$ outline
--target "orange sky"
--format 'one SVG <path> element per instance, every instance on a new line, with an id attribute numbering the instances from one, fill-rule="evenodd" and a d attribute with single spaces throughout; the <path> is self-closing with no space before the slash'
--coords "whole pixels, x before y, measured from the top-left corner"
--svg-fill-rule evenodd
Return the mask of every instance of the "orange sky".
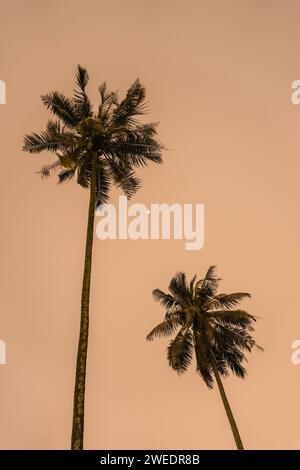
<path id="1" fill-rule="evenodd" d="M 193 369 L 179 378 L 168 366 L 165 352 L 167 341 L 145 342 L 146 333 L 162 318 L 162 309 L 151 300 L 153 288 L 166 289 L 171 276 L 179 270 L 203 275 L 210 264 L 216 264 L 223 279 L 221 291 L 249 291 L 253 298 L 242 305 L 260 318 L 254 335 L 266 352 L 250 355 L 246 382 L 231 377 L 224 382 L 246 449 L 299 449 L 299 387 L 300 367 L 291 364 L 291 342 L 300 338 L 300 317 L 297 304 L 299 252 L 299 146 L 300 106 L 291 104 L 291 82 L 300 78 L 299 29 L 300 2 L 292 0 L 236 0 L 174 1 L 116 0 L 108 3 L 101 0 L 13 0 L 1 3 L 0 58 L 0 77 L 7 85 L 7 105 L 0 105 L 1 153 L 1 294 L 0 339 L 7 343 L 7 364 L 0 366 L 0 449 L 58 449 L 69 448 L 72 406 L 88 194 L 73 183 L 58 187 L 55 180 L 42 181 L 35 173 L 42 164 L 51 161 L 51 155 L 30 156 L 21 151 L 24 133 L 43 130 L 49 116 L 38 97 L 54 88 L 71 94 L 77 62 L 88 68 L 91 79 L 89 93 L 96 102 L 98 85 L 103 81 L 123 93 L 137 76 L 147 88 L 151 121 L 160 121 L 160 138 L 170 150 L 164 153 L 164 164 L 140 172 L 144 185 L 132 201 L 143 203 L 205 203 L 205 245 L 201 251 L 185 251 L 183 241 L 101 241 L 95 238 L 91 306 L 91 328 L 87 385 L 86 448 L 111 449 L 232 449 L 234 443 L 218 392 L 208 390 Z M 112 202 L 116 203 L 119 192 L 113 191 Z"/>

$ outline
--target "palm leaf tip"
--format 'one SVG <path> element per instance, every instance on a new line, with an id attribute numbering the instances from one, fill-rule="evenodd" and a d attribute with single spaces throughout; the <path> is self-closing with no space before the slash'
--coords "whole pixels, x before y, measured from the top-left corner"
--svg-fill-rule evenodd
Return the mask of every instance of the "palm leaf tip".
<path id="1" fill-rule="evenodd" d="M 83 67 L 80 65 L 77 66 L 77 71 L 76 80 L 78 87 L 83 91 L 85 90 L 85 86 L 86 87 L 89 80 L 89 76 L 87 70 Z"/>
<path id="2" fill-rule="evenodd" d="M 215 265 L 211 265 L 208 270 L 205 276 L 205 280 L 222 280 L 219 278 L 217 278 L 217 266 Z"/>
<path id="3" fill-rule="evenodd" d="M 155 301 L 161 303 L 164 307 L 168 309 L 174 306 L 176 302 L 175 301 L 175 300 L 171 294 L 167 294 L 162 291 L 159 289 L 155 289 L 152 293 L 153 297 Z"/>
<path id="4" fill-rule="evenodd" d="M 91 102 L 86 93 L 85 90 L 89 80 L 89 76 L 86 69 L 78 65 L 76 77 L 76 83 L 79 90 L 74 90 L 74 99 L 73 99 L 75 114 L 78 122 L 86 118 L 93 116 L 93 111 Z"/>
<path id="5" fill-rule="evenodd" d="M 128 101 L 133 105 L 137 107 L 137 111 L 142 111 L 140 107 L 138 106 L 144 105 L 144 101 L 146 96 L 146 89 L 142 84 L 139 78 L 137 78 L 129 89 L 127 93 L 127 97 L 130 99 Z"/>
<path id="6" fill-rule="evenodd" d="M 175 370 L 179 374 L 185 372 L 189 366 L 192 360 L 193 354 L 193 344 L 191 331 L 187 330 L 184 332 L 180 331 L 177 335 L 174 340 L 171 340 L 167 350 L 167 354 L 170 367 Z"/>

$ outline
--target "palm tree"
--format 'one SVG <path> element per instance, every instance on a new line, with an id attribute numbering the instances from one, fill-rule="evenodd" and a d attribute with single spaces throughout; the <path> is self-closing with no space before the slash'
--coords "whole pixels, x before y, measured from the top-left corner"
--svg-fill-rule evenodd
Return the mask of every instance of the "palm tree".
<path id="1" fill-rule="evenodd" d="M 169 365 L 180 374 L 186 371 L 195 353 L 197 371 L 209 389 L 213 388 L 215 378 L 238 450 L 244 449 L 240 435 L 221 380 L 221 376 L 226 377 L 231 371 L 239 377 L 244 378 L 246 373 L 243 363 L 245 359 L 244 351 L 250 352 L 254 346 L 259 348 L 251 335 L 253 322 L 256 321 L 255 317 L 243 310 L 235 308 L 241 300 L 251 296 L 246 293 L 216 294 L 220 279 L 216 277 L 216 266 L 211 266 L 208 270 L 205 278 L 197 281 L 195 275 L 188 284 L 184 272 L 177 273 L 172 279 L 169 286 L 169 293 L 165 293 L 158 288 L 153 291 L 154 299 L 162 304 L 166 311 L 164 321 L 158 325 L 148 334 L 146 339 L 150 341 L 157 337 L 167 337 L 177 332 L 175 339 L 171 340 L 167 352 Z"/>
<path id="2" fill-rule="evenodd" d="M 33 153 L 39 153 L 45 150 L 54 153 L 55 161 L 42 167 L 40 172 L 43 177 L 49 177 L 54 171 L 58 176 L 58 182 L 62 183 L 75 177 L 78 184 L 84 188 L 89 188 L 89 203 L 84 270 L 81 300 L 81 315 L 75 383 L 71 448 L 75 450 L 83 450 L 85 390 L 89 321 L 89 303 L 92 261 L 93 231 L 95 209 L 109 200 L 109 191 L 112 184 L 122 189 L 128 198 L 135 194 L 141 184 L 134 170 L 138 167 L 145 167 L 149 162 L 162 163 L 161 153 L 163 146 L 157 141 L 157 123 L 141 123 L 138 119 L 139 115 L 145 114 L 145 89 L 138 79 L 132 84 L 123 100 L 119 101 L 117 93 L 109 91 L 105 82 L 99 87 L 100 103 L 97 112 L 93 110 L 91 102 L 86 93 L 86 88 L 89 78 L 86 70 L 78 65 L 76 81 L 77 87 L 71 99 L 56 91 L 52 92 L 41 97 L 43 104 L 56 116 L 56 120 L 49 120 L 45 131 L 25 136 L 23 150 Z"/>

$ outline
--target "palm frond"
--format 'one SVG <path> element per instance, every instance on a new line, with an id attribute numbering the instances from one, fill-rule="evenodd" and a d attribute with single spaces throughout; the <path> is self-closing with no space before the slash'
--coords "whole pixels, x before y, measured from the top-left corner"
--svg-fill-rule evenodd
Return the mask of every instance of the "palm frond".
<path id="1" fill-rule="evenodd" d="M 169 285 L 169 290 L 171 293 L 175 298 L 177 300 L 181 299 L 183 301 L 189 300 L 191 296 L 186 280 L 186 276 L 184 272 L 177 272 L 173 277 Z"/>
<path id="2" fill-rule="evenodd" d="M 135 116 L 139 115 L 144 114 L 145 110 L 145 89 L 142 85 L 138 79 L 131 85 L 131 86 L 128 90 L 126 96 L 116 108 L 113 112 L 112 123 L 115 127 L 126 126 L 136 123 Z"/>
<path id="3" fill-rule="evenodd" d="M 74 109 L 76 116 L 77 121 L 80 121 L 84 119 L 93 115 L 92 104 L 85 91 L 85 89 L 89 80 L 89 77 L 86 69 L 78 65 L 78 68 L 76 78 L 76 82 L 79 90 L 75 90 L 74 95 Z"/>
<path id="4" fill-rule="evenodd" d="M 108 90 L 106 82 L 103 82 L 99 87 L 99 91 L 101 99 L 101 103 L 99 106 L 98 113 L 98 117 L 102 119 L 101 120 L 104 125 L 107 125 L 109 117 L 109 113 L 112 106 L 117 106 L 118 104 L 117 93 Z"/>
<path id="5" fill-rule="evenodd" d="M 232 325 L 229 327 L 219 323 L 214 325 L 214 329 L 221 335 L 228 344 L 232 346 L 237 347 L 241 350 L 246 350 L 251 353 L 252 348 L 256 345 L 255 341 L 251 335 L 247 333 L 247 332 L 243 327 L 237 326 L 236 327 Z"/>
<path id="6" fill-rule="evenodd" d="M 170 320 L 166 320 L 156 326 L 147 336 L 146 339 L 151 342 L 154 338 L 158 338 L 170 336 L 172 334 L 176 331 L 179 325 L 175 322 Z"/>
<path id="7" fill-rule="evenodd" d="M 109 200 L 110 186 L 110 179 L 105 169 L 104 164 L 100 164 L 98 168 L 97 177 L 97 184 L 96 203 L 96 207 L 100 207 L 102 204 L 106 204 Z"/>
<path id="8" fill-rule="evenodd" d="M 167 294 L 162 291 L 159 289 L 155 289 L 152 294 L 153 294 L 153 296 L 154 300 L 160 303 L 167 309 L 169 309 L 177 305 L 177 303 L 173 296 L 171 294 Z"/>
<path id="9" fill-rule="evenodd" d="M 45 151 L 55 152 L 61 148 L 62 142 L 61 138 L 56 134 L 47 130 L 40 133 L 41 134 L 35 133 L 25 135 L 24 141 L 23 150 L 32 153 L 39 153 Z"/>
<path id="10" fill-rule="evenodd" d="M 213 299 L 208 299 L 207 303 L 207 307 L 211 310 L 224 309 L 230 309 L 236 306 L 243 300 L 246 298 L 250 298 L 252 296 L 248 293 L 236 293 L 226 294 L 222 293 L 222 294 L 215 295 Z"/>
<path id="11" fill-rule="evenodd" d="M 179 332 L 175 338 L 175 339 L 170 342 L 167 352 L 168 361 L 170 366 L 180 374 L 186 371 L 191 362 L 193 353 L 193 349 L 192 334 L 189 329 L 183 332 L 184 326 Z"/>
<path id="12" fill-rule="evenodd" d="M 227 376 L 228 374 L 228 369 L 230 369 L 236 376 L 244 379 L 246 374 L 246 368 L 242 365 L 243 361 L 246 361 L 245 355 L 241 351 L 236 348 L 217 349 L 213 348 L 213 352 L 217 368 L 220 374 Z"/>
<path id="13" fill-rule="evenodd" d="M 68 169 L 70 170 L 65 169 L 58 173 L 58 183 L 61 184 L 70 180 L 74 177 L 76 170 L 77 169 Z"/>
<path id="14" fill-rule="evenodd" d="M 243 360 L 245 360 L 245 356 L 241 352 L 236 350 L 237 351 L 227 351 L 225 356 L 225 360 L 228 366 L 231 370 L 236 376 L 244 379 L 246 375 L 246 370 L 244 366 L 242 364 Z"/>
<path id="15" fill-rule="evenodd" d="M 194 329 L 193 340 L 197 366 L 196 367 L 197 373 L 201 376 L 208 388 L 212 388 L 214 383 L 210 357 L 209 344 L 208 340 L 204 330 L 202 330 L 198 329 Z"/>
<path id="16" fill-rule="evenodd" d="M 227 377 L 229 374 L 227 361 L 226 363 L 224 356 L 224 352 L 222 351 L 217 350 L 214 345 L 210 345 L 210 347 L 211 353 L 212 353 L 215 360 L 215 364 L 220 375 Z"/>
<path id="17" fill-rule="evenodd" d="M 168 319 L 177 323 L 181 325 L 182 326 L 187 326 L 187 322 L 186 320 L 187 316 L 184 310 L 181 309 L 181 308 L 176 305 L 172 309 L 167 311 L 165 315 L 165 319 L 168 320 Z"/>
<path id="18" fill-rule="evenodd" d="M 255 317 L 243 310 L 219 310 L 217 311 L 212 311 L 206 312 L 207 316 L 223 324 L 227 325 L 235 325 L 247 328 L 247 329 L 251 328 L 252 330 L 251 324 L 256 321 Z"/>
<path id="19" fill-rule="evenodd" d="M 82 92 L 84 92 L 89 80 L 89 76 L 87 70 L 81 66 L 79 64 L 77 67 L 76 81 L 77 85 Z"/>
<path id="20" fill-rule="evenodd" d="M 90 185 L 92 170 L 92 166 L 91 157 L 86 154 L 80 161 L 78 166 L 77 173 L 77 183 L 83 187 L 84 188 L 88 188 Z"/>
<path id="21" fill-rule="evenodd" d="M 204 280 L 215 281 L 220 279 L 216 277 L 216 273 L 217 267 L 215 265 L 211 265 L 213 266 L 210 266 L 205 276 Z"/>
<path id="22" fill-rule="evenodd" d="M 43 103 L 46 107 L 48 109 L 55 115 L 68 127 L 73 128 L 77 126 L 78 120 L 74 106 L 71 100 L 62 94 L 56 91 L 43 95 L 41 98 Z"/>
<path id="23" fill-rule="evenodd" d="M 110 168 L 110 172 L 112 179 L 116 186 L 122 189 L 128 199 L 132 197 L 136 192 L 139 188 L 141 184 L 140 180 L 136 175 L 134 171 L 130 166 L 131 165 L 126 165 L 122 162 L 118 161 L 115 159 L 111 159 L 108 161 L 108 165 Z"/>

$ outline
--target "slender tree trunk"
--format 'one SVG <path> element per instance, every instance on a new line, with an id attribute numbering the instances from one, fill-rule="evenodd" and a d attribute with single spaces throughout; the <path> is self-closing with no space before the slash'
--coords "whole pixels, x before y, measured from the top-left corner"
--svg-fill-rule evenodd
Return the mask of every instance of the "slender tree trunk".
<path id="1" fill-rule="evenodd" d="M 92 172 L 90 186 L 90 195 L 86 242 L 84 271 L 81 298 L 81 313 L 80 330 L 78 346 L 76 372 L 74 395 L 73 414 L 73 421 L 71 445 L 72 450 L 83 450 L 84 420 L 85 396 L 86 369 L 88 344 L 89 322 L 89 307 L 90 289 L 92 258 L 93 236 L 96 198 L 97 166 L 97 152 L 92 155 Z"/>
<path id="2" fill-rule="evenodd" d="M 212 364 L 214 373 L 218 386 L 223 403 L 226 412 L 236 444 L 238 450 L 244 450 L 243 444 L 236 423 L 231 409 L 221 380 L 219 373 L 217 369 L 216 363 L 214 358 L 212 358 Z"/>

